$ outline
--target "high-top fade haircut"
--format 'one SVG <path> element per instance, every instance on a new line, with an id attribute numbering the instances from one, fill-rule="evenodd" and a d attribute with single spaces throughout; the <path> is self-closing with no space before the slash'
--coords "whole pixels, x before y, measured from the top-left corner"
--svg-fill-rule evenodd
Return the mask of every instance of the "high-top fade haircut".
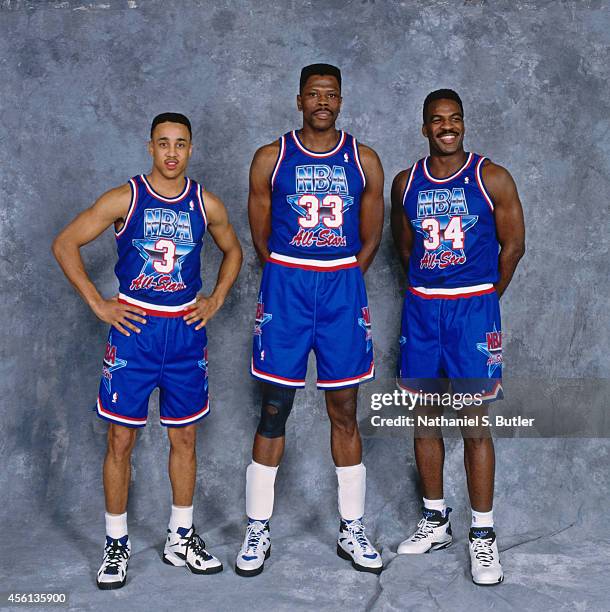
<path id="1" fill-rule="evenodd" d="M 153 120 L 151 125 L 150 136 L 152 140 L 154 130 L 156 126 L 162 123 L 169 122 L 178 123 L 186 126 L 188 130 L 190 138 L 192 139 L 192 131 L 191 124 L 188 118 L 184 115 L 179 113 L 174 113 L 169 112 L 165 113 L 162 113 L 156 116 Z"/>
<path id="2" fill-rule="evenodd" d="M 300 77 L 299 92 L 302 92 L 307 80 L 314 75 L 328 75 L 333 76 L 337 79 L 339 86 L 339 90 L 341 90 L 341 73 L 340 69 L 333 65 L 321 63 L 312 64 L 302 68 Z"/>
<path id="3" fill-rule="evenodd" d="M 457 102 L 460 107 L 461 112 L 463 117 L 464 114 L 462 101 L 460 97 L 454 90 L 448 89 L 439 89 L 428 94 L 425 99 L 423 106 L 423 122 L 426 123 L 427 117 L 427 110 L 430 103 L 437 100 L 444 99 L 448 99 Z"/>

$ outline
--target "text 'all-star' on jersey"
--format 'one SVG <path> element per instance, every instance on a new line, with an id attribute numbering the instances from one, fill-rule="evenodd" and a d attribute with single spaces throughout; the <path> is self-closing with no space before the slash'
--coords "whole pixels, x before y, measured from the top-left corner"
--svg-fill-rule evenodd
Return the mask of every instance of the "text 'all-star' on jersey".
<path id="1" fill-rule="evenodd" d="M 361 249 L 359 228 L 360 200 L 366 181 L 358 153 L 358 146 L 354 137 L 342 131 L 335 147 L 331 151 L 321 153 L 310 151 L 300 141 L 295 130 L 281 137 L 279 155 L 271 178 L 272 196 L 272 229 L 268 244 L 270 252 L 292 257 L 327 260 L 355 256 Z"/>
<path id="2" fill-rule="evenodd" d="M 114 270 L 119 281 L 119 300 L 142 306 L 150 314 L 170 313 L 174 316 L 194 301 L 202 285 L 200 263 L 200 255 L 207 222 L 201 185 L 187 177 L 182 193 L 171 199 L 157 193 L 143 174 L 132 178 L 129 182 L 132 192 L 131 204 L 123 226 L 116 233 L 118 260 Z"/>
<path id="3" fill-rule="evenodd" d="M 496 234 L 493 203 L 483 184 L 481 170 L 485 158 L 470 152 L 463 166 L 451 176 L 441 179 L 433 177 L 428 168 L 428 158 L 421 159 L 413 165 L 403 196 L 403 209 L 414 230 L 414 238 L 409 267 L 409 283 L 412 287 L 447 288 L 474 286 L 497 282 L 499 245 Z"/>

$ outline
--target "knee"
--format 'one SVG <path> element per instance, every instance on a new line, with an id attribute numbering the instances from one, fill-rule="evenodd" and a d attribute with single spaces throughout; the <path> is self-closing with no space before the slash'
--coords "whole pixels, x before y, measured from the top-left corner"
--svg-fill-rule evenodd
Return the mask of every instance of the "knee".
<path id="1" fill-rule="evenodd" d="M 111 424 L 108 431 L 108 453 L 118 459 L 124 459 L 129 457 L 130 455 L 136 440 L 136 429 Z"/>
<path id="2" fill-rule="evenodd" d="M 493 449 L 493 441 L 490 435 L 485 436 L 480 432 L 475 432 L 470 434 L 466 433 L 464 435 L 464 448 L 466 452 L 476 452 L 489 448 Z"/>
<path id="3" fill-rule="evenodd" d="M 341 400 L 335 400 L 327 406 L 332 428 L 343 434 L 351 436 L 355 434 L 358 430 L 356 414 L 356 398 L 349 397 Z"/>
<path id="4" fill-rule="evenodd" d="M 168 435 L 172 451 L 184 453 L 191 453 L 195 451 L 196 443 L 196 425 L 188 425 L 190 426 L 168 428 Z"/>
<path id="5" fill-rule="evenodd" d="M 279 387 L 272 385 L 265 385 L 263 392 L 263 396 L 261 414 L 257 431 L 262 436 L 268 438 L 276 438 L 285 436 L 285 426 L 293 405 L 295 393 L 295 389 L 290 389 Z"/>

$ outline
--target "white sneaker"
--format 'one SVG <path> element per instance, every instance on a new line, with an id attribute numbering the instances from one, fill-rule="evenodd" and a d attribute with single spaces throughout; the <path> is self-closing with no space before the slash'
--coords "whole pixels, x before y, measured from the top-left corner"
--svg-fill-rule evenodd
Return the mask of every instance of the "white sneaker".
<path id="1" fill-rule="evenodd" d="M 337 543 L 337 553 L 341 558 L 351 561 L 353 568 L 359 571 L 380 574 L 383 568 L 381 555 L 375 549 L 366 536 L 361 519 L 349 521 L 341 520 L 340 527 L 340 531 Z"/>
<path id="2" fill-rule="evenodd" d="M 500 583 L 504 580 L 503 570 L 500 562 L 496 539 L 496 535 L 493 528 L 471 528 L 469 533 L 471 568 L 472 579 L 475 584 L 483 586 L 495 585 Z"/>
<path id="3" fill-rule="evenodd" d="M 250 520 L 247 527 L 243 543 L 237 557 L 235 570 L 238 575 L 246 577 L 251 577 L 259 574 L 263 571 L 265 560 L 270 557 L 271 547 L 269 521 L 256 521 Z"/>
<path id="4" fill-rule="evenodd" d="M 201 537 L 195 532 L 195 527 L 191 525 L 190 529 L 183 528 L 179 528 L 177 532 L 168 531 L 163 557 L 163 562 L 169 565 L 180 567 L 186 566 L 190 571 L 196 574 L 214 574 L 222 571 L 223 567 L 221 561 L 211 554 L 205 548 L 205 543 Z"/>
<path id="5" fill-rule="evenodd" d="M 419 522 L 416 530 L 414 534 L 399 545 L 397 551 L 398 554 L 420 554 L 449 547 L 452 543 L 452 532 L 448 516 L 452 509 L 447 507 L 444 515 L 439 511 L 423 507 L 423 517 Z"/>
<path id="6" fill-rule="evenodd" d="M 106 535 L 106 541 L 102 565 L 98 571 L 96 580 L 98 588 L 104 590 L 118 589 L 125 585 L 129 558 L 130 556 L 130 542 L 127 534 L 119 539 L 113 539 Z"/>

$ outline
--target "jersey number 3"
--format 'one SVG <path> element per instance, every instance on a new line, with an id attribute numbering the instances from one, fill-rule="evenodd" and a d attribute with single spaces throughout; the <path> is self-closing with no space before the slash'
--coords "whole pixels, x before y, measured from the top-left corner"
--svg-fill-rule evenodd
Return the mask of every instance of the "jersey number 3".
<path id="1" fill-rule="evenodd" d="M 173 271 L 175 262 L 176 246 L 173 241 L 166 239 L 159 239 L 155 244 L 156 251 L 163 253 L 163 259 L 153 261 L 153 267 L 155 271 L 164 274 L 169 273 Z"/>
<path id="2" fill-rule="evenodd" d="M 339 195 L 333 194 L 326 195 L 321 201 L 317 196 L 310 194 L 305 194 L 300 197 L 298 201 L 299 206 L 306 210 L 306 215 L 298 218 L 300 227 L 311 229 L 317 227 L 320 221 L 329 228 L 338 228 L 342 226 L 343 222 L 343 200 Z M 320 220 L 320 208 L 330 209 L 328 216 L 325 216 Z"/>

